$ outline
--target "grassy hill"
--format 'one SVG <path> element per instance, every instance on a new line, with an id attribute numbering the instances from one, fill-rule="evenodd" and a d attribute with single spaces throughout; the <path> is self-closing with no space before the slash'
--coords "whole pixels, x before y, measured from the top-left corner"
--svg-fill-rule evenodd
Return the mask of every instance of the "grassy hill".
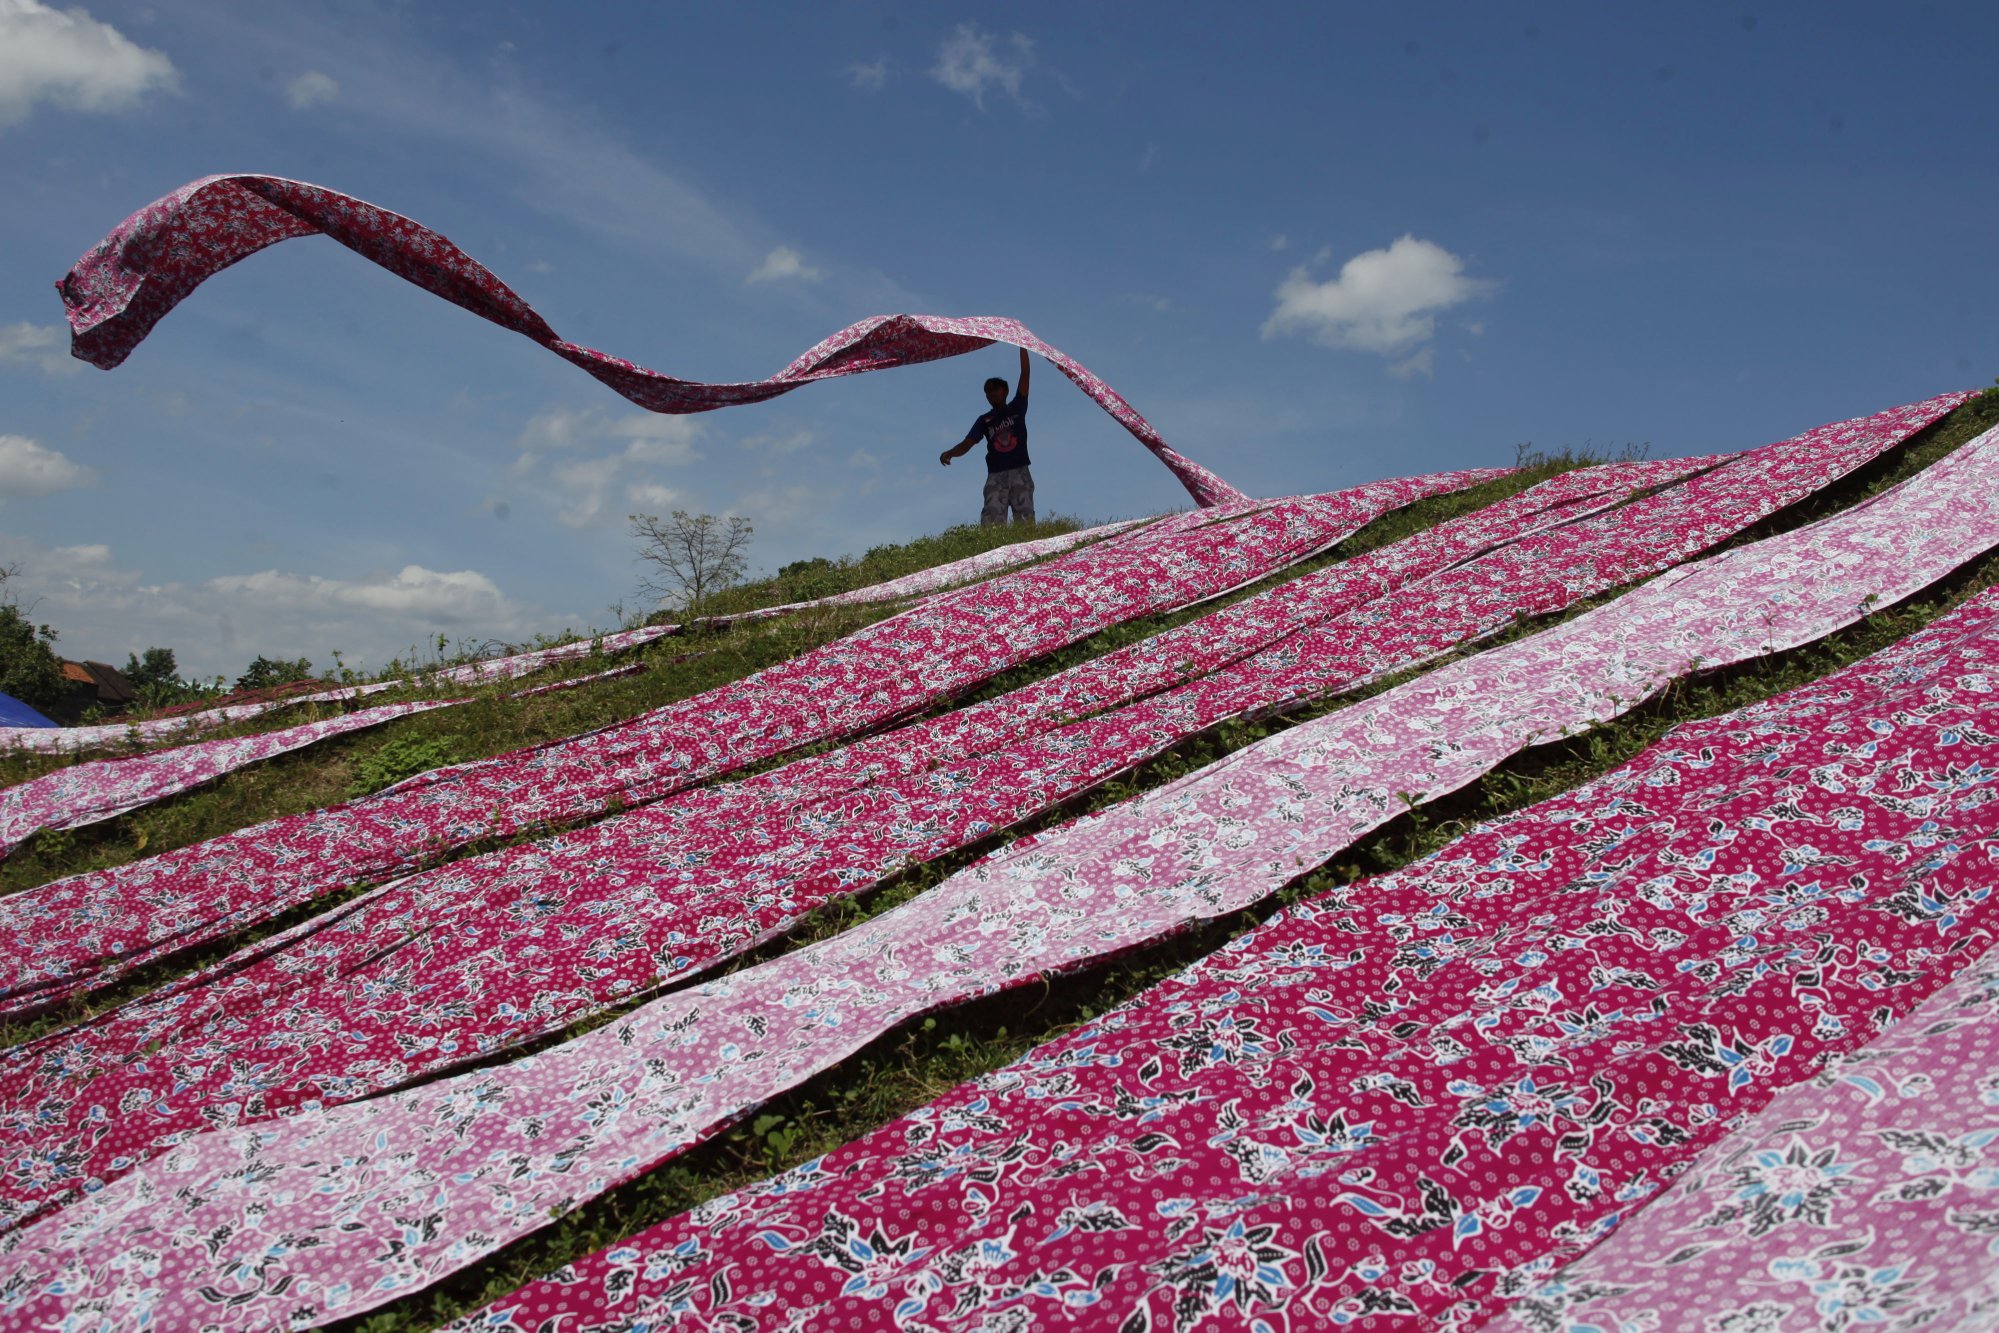
<path id="1" fill-rule="evenodd" d="M 1269 905 L 1099 966 L 911 1023 L 645 1178 L 585 1206 L 460 1276 L 338 1329 L 429 1329 L 577 1256 L 709 1198 L 821 1154 L 1109 1008 L 1262 919 Z M 606 725 L 732 680 L 892 613 L 892 607 L 851 607 L 809 612 L 726 629 L 698 628 L 641 649 L 649 669 L 636 675 L 525 700 L 505 699 L 506 687 L 482 687 L 473 703 L 333 741 L 230 776 L 209 788 L 82 831 L 39 835 L 0 868 L 0 893 L 179 846 L 269 818 L 370 792 L 417 771 Z M 1689 680 L 1609 725 L 1523 754 L 1457 795 L 1414 809 L 1286 889 L 1286 899 L 1407 863 L 1481 820 L 1541 800 L 1625 761 L 1676 723 L 1733 709 L 1816 678 L 1905 636 L 1999 577 L 1999 559 L 1986 556 L 1914 598 L 1808 647 Z M 1190 738 L 1136 772 L 988 843 L 907 871 L 870 893 L 825 906 L 781 941 L 730 965 L 735 969 L 845 929 L 932 886 L 1011 836 L 1067 820 L 1199 767 L 1262 737 L 1396 684 L 1401 677 L 1279 718 L 1234 722 Z M 726 593 L 707 609 L 717 614 L 821 596 L 937 565 L 1004 542 L 1076 528 L 1059 520 L 1028 530 L 962 528 L 851 559 L 812 563 Z M 1877 463 L 1739 536 L 1737 545 L 1841 511 L 1928 465 L 1999 421 L 1999 389 L 1989 391 Z M 1519 473 L 1471 490 L 1425 501 L 1380 519 L 1322 557 L 1278 576 L 1287 579 L 1420 530 L 1594 459 L 1567 454 L 1523 456 Z M 988 683 L 970 697 L 989 697 L 1213 610 L 1214 603 L 1113 628 Z M 175 959 L 74 1010 L 6 1028 L 9 1043 L 108 1005 L 221 955 L 220 948 Z M 16 781 L 70 760 L 17 756 L 0 759 L 0 782 Z M 330 906 L 324 901 L 229 941 L 231 948 Z M 259 719 L 242 730 L 288 726 L 305 716 L 295 709 Z M 1546 628 L 1544 619 L 1521 621 L 1501 641 Z M 604 665 L 588 658 L 561 671 L 582 676 Z M 1571 617 L 1610 597 L 1573 607 Z"/>

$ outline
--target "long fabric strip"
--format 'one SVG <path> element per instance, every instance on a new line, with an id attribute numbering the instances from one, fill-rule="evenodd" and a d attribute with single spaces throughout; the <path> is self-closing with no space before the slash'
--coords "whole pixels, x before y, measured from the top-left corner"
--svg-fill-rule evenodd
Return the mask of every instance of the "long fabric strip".
<path id="1" fill-rule="evenodd" d="M 893 721 L 1103 628 L 1230 591 L 1322 550 L 1381 514 L 1419 498 L 1492 478 L 1490 469 L 1372 483 L 1345 491 L 1178 515 L 1032 567 L 932 598 L 918 607 L 742 679 L 600 731 L 430 773 L 365 800 L 275 820 L 137 863 L 60 880 L 0 900 L 0 1012 L 40 1007 L 122 974 L 152 957 L 210 939 L 347 885 L 400 872 L 477 839 L 498 839 L 644 804 L 745 764 Z"/>
<path id="2" fill-rule="evenodd" d="M 1673 563 L 1782 503 L 1831 453 L 1826 430 L 1759 451 L 1614 513 L 1521 541 L 1485 559 L 1440 572 L 1393 599 L 1317 626 L 1382 566 L 1410 570 L 1419 557 L 1391 550 L 1282 589 L 1003 699 L 881 739 L 732 790 L 706 793 L 566 839 L 424 874 L 87 1025 L 14 1052 L 0 1089 L 0 1122 L 26 1126 L 13 1179 L 0 1185 L 0 1217 L 24 1217 L 47 1198 L 114 1176 L 192 1127 L 354 1098 L 564 1026 L 655 987 L 673 972 L 718 962 L 787 927 L 816 905 L 1049 808 L 1211 724 L 1412 666 L 1470 638 Z M 1048 724 L 1179 682 L 1189 674 L 1204 677 L 1134 706 L 1051 731 Z M 1409 545 L 1440 559 L 1463 547 L 1429 533 Z M 1222 671 L 1215 668 L 1289 628 L 1303 631 Z M 1667 478 L 1699 461 L 1626 469 L 1633 478 Z M 153 1108 L 142 1122 L 102 1114 L 132 1098 Z"/>
<path id="3" fill-rule="evenodd" d="M 1148 520 L 1123 520 L 1070 533 L 1006 545 L 891 580 L 816 599 L 712 618 L 709 623 L 725 625 L 816 608 L 907 600 L 957 586 L 1115 534 Z M 116 745 L 167 740 L 285 708 L 312 703 L 344 701 L 406 685 L 408 681 L 392 680 L 130 723 L 70 728 L 0 727 L 0 751 L 12 748 L 44 752 L 71 752 Z M 515 679 L 560 663 L 626 651 L 681 631 L 677 624 L 656 624 L 441 669 L 424 678 L 437 683 L 472 684 Z"/>
<path id="4" fill-rule="evenodd" d="M 215 740 L 127 758 L 76 764 L 0 791 L 0 858 L 39 831 L 77 828 L 109 819 L 205 783 L 234 770 L 335 737 L 376 726 L 401 717 L 455 705 L 463 700 L 420 700 L 385 705 L 261 734 Z"/>
<path id="5" fill-rule="evenodd" d="M 1846 1327 L 1977 1329 L 1999 1325 L 1999 958 L 1988 953 L 1877 1039 L 1775 1097 L 1744 1126 L 1711 1147 L 1671 1189 L 1624 1222 L 1600 1245 L 1513 1304 L 1487 1328 L 1511 1333 L 1597 1333 L 1618 1329 L 1753 1329 L 1763 1333 L 1796 1333 Z M 1540 1275 L 1532 1264 L 1510 1274 L 1501 1296 Z"/>
<path id="6" fill-rule="evenodd" d="M 1999 856 L 1999 695 L 1989 687 L 1999 648 L 1999 595 L 1989 594 L 1915 638 L 1807 689 L 1676 732 L 1603 780 L 1473 832 L 1416 867 L 1321 894 L 1100 1020 L 829 1155 L 599 1252 L 463 1321 L 462 1329 L 554 1330 L 584 1327 L 925 1328 L 1315 1329 L 1373 1318 L 1452 1328 L 1477 1322 L 1514 1272 L 1580 1250 L 1774 1093 L 1908 1012 L 1992 944 L 1991 870 Z M 1205 846 L 1211 884 L 1270 873 L 1228 846 L 1226 834 Z M 702 1096 L 666 1069 L 653 1074 L 643 1105 Z M 870 981 L 892 985 L 928 958 L 880 954 Z M 823 985 L 792 1002 L 840 1018 L 848 997 Z M 560 1131 L 608 1088 L 577 1085 Z M 650 1017 L 633 1027 L 630 1060 L 655 1048 Z M 144 1213 L 143 1234 L 160 1241 L 170 1205 Z M 1119 909 L 1155 892 L 1131 876 Z M 1237 817 L 1254 827 L 1260 807 L 1246 790 Z M 509 1085 L 494 1109 L 528 1110 Z M 427 1191 L 408 1178 L 404 1211 Z M 1195 833 L 1181 817 L 1163 835 Z"/>
<path id="7" fill-rule="evenodd" d="M 204 742 L 122 758 L 78 764 L 0 791 L 0 858 L 38 831 L 72 829 L 107 820 L 192 789 L 238 769 L 333 738 L 415 714 L 471 702 L 464 698 L 398 702 L 267 733 Z M 576 688 L 646 670 L 645 663 L 633 663 L 514 692 L 504 697 L 517 699 Z M 685 660 L 702 654 L 686 654 L 671 661 Z"/>
<path id="8" fill-rule="evenodd" d="M 0 1188 L 0 1214 L 12 1220 L 57 1194 L 106 1180 L 174 1142 L 181 1130 L 353 1099 L 568 1024 L 689 968 L 718 962 L 787 927 L 812 906 L 1045 809 L 1209 720 L 1172 700 L 1156 716 L 1126 717 L 1095 746 L 1077 744 L 1069 719 L 1182 684 L 1187 674 L 1242 664 L 1232 709 L 1291 696 L 1249 687 L 1284 676 L 1298 655 L 1255 652 L 1396 584 L 1545 525 L 1556 525 L 1703 465 L 1696 460 L 1626 465 L 1564 475 L 1496 505 L 1244 601 L 1012 693 L 735 784 L 704 790 L 566 836 L 419 874 L 75 1028 L 9 1051 L 0 1090 L 0 1137 L 17 1168 Z M 99 1114 L 131 1097 L 150 1106 L 140 1121 Z M 253 1088 L 233 1070 L 259 1069 Z"/>
<path id="9" fill-rule="evenodd" d="M 846 936 L 649 1005 L 614 1025 L 522 1062 L 275 1125 L 198 1136 L 0 1246 L 51 1299 L 23 1301 L 21 1315 L 255 1324 L 283 1307 L 303 1320 L 355 1313 L 456 1269 L 676 1151 L 909 1014 L 1139 943 L 1194 917 L 1236 910 L 1313 865 L 1422 795 L 1451 789 L 1533 740 L 1616 714 L 1695 663 L 1729 662 L 1811 638 L 1905 592 L 1999 535 L 1999 499 L 1963 513 L 1966 481 L 1989 481 L 1999 438 L 1975 450 L 1839 519 L 1731 552 L 1661 580 L 1567 625 L 1459 664 L 1237 755 L 1194 778 L 1001 855 Z M 576 1313 L 592 1317 L 643 1268 L 645 1298 L 678 1260 L 646 1264 L 610 1257 L 616 1280 L 573 1284 Z M 1509 926 L 1521 925 L 1506 903 L 1490 906 Z M 142 1269 L 120 1256 L 143 1251 Z"/>
<path id="10" fill-rule="evenodd" d="M 952 318 L 903 314 L 865 319 L 823 340 L 768 380 L 713 385 L 680 380 L 563 340 L 523 299 L 443 236 L 405 217 L 322 187 L 270 176 L 241 174 L 208 176 L 183 186 L 133 214 L 83 256 L 58 285 L 71 323 L 73 355 L 107 370 L 120 364 L 163 316 L 212 274 L 282 240 L 324 234 L 419 287 L 536 342 L 648 411 L 681 415 L 767 400 L 817 380 L 943 359 L 1002 342 L 1043 355 L 1164 463 L 1201 507 L 1244 501 L 1243 493 L 1169 447 L 1155 429 L 1108 385 L 1014 320 L 994 317 Z"/>

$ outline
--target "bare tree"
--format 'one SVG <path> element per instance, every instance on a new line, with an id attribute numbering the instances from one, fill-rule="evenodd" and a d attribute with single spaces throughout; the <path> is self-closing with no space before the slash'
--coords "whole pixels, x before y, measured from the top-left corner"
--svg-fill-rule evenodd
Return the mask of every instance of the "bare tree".
<path id="1" fill-rule="evenodd" d="M 750 521 L 740 516 L 691 515 L 683 511 L 675 511 L 666 519 L 644 514 L 629 515 L 638 558 L 645 567 L 639 586 L 641 594 L 686 612 L 741 579 L 746 569 L 746 551 L 754 532 Z"/>

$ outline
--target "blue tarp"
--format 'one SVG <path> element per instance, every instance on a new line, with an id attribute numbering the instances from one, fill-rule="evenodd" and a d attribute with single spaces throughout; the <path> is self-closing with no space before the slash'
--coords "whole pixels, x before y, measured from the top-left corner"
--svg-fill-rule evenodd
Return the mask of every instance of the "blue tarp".
<path id="1" fill-rule="evenodd" d="M 0 726 L 53 727 L 57 725 L 24 703 L 4 693 L 0 693 Z"/>

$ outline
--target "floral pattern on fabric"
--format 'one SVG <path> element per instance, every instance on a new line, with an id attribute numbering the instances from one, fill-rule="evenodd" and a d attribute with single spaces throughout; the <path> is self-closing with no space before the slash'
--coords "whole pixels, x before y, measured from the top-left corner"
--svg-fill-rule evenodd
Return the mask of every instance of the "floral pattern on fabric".
<path id="1" fill-rule="evenodd" d="M 179 1129 L 354 1098 L 564 1025 L 778 932 L 830 895 L 855 892 L 904 864 L 945 852 L 1079 792 L 1204 723 L 1297 693 L 1274 683 L 1299 677 L 1295 652 L 1256 655 L 1256 649 L 1367 599 L 1369 593 L 1516 537 L 1525 540 L 1704 464 L 1700 460 L 1624 465 L 1568 474 L 1498 504 L 1294 582 L 1005 695 L 728 786 L 707 789 L 564 836 L 423 872 L 99 1018 L 9 1051 L 0 1090 L 0 1140 L 30 1151 L 85 1126 L 75 1173 L 0 1189 L 0 1209 L 11 1221 L 39 1190 L 99 1182 L 175 1141 Z M 1234 663 L 1234 692 L 1216 692 L 1208 714 L 1188 709 L 1186 673 Z M 1083 728 L 1069 720 L 1163 688 L 1159 707 Z M 151 1106 L 143 1122 L 102 1114 L 136 1096 Z M 406 1037 L 412 1022 L 436 1036 L 414 1047 Z M 254 1065 L 262 1077 L 247 1085 L 232 1071 Z M 1330 663 L 1312 664 L 1316 679 L 1335 679 Z"/>
<path id="2" fill-rule="evenodd" d="M 818 380 L 938 360 L 1003 342 L 1042 355 L 1163 462 L 1201 507 L 1243 502 L 1247 496 L 1174 450 L 1121 396 L 1067 355 L 1043 342 L 1015 320 L 990 317 L 950 318 L 902 314 L 865 319 L 823 340 L 770 379 L 747 383 L 707 384 L 677 379 L 563 340 L 524 300 L 445 237 L 401 215 L 322 187 L 272 176 L 238 174 L 203 177 L 140 209 L 78 260 L 59 285 L 72 330 L 72 354 L 106 370 L 119 365 L 162 317 L 211 275 L 281 240 L 323 234 L 423 289 L 544 346 L 647 411 L 681 414 L 764 401 Z"/>
<path id="3" fill-rule="evenodd" d="M 1588 1246 L 1769 1098 L 1911 1011 L 1992 944 L 1991 868 L 1999 862 L 1999 592 L 1990 592 L 1901 644 L 1813 685 L 1730 715 L 1681 726 L 1629 764 L 1571 793 L 1477 829 L 1421 863 L 1310 899 L 1101 1019 L 834 1152 L 581 1260 L 456 1325 L 466 1331 L 652 1327 L 796 1329 L 1324 1328 L 1366 1320 L 1457 1328 L 1476 1324 L 1517 1282 Z M 1908 1295 L 1896 1263 L 1817 1253 L 1796 1268 L 1821 1296 L 1885 1312 Z M 134 1309 L 140 1281 L 99 1285 L 97 1309 Z M 213 1164 L 254 1175 L 257 1150 L 245 1141 Z M 832 1256 L 846 1235 L 868 1241 L 860 1271 Z M 500 1092 L 492 1120 L 533 1112 Z M 1809 1154 L 1786 1188 L 1833 1165 Z M 343 1176 L 322 1153 L 319 1179 Z"/>
<path id="4" fill-rule="evenodd" d="M 345 1101 L 548 1032 L 656 987 L 675 973 L 726 959 L 783 929 L 829 897 L 855 892 L 909 863 L 964 845 L 1122 772 L 1180 738 L 1248 711 L 1327 693 L 1400 669 L 1531 613 L 1554 611 L 1608 584 L 1656 571 L 1770 509 L 1799 460 L 1826 456 L 1826 431 L 1714 466 L 1705 459 L 1629 465 L 1571 476 L 1497 507 L 1527 514 L 1533 500 L 1699 475 L 1603 516 L 1529 533 L 1485 558 L 1443 568 L 1452 554 L 1504 530 L 1474 515 L 1405 545 L 1426 553 L 1436 572 L 1394 602 L 1326 620 L 1371 574 L 1413 570 L 1426 558 L 1391 547 L 963 713 L 852 747 L 829 761 L 806 761 L 781 805 L 769 801 L 777 779 L 701 794 L 576 835 L 415 877 L 84 1026 L 10 1053 L 0 1107 L 25 1130 L 31 1149 L 61 1141 L 74 1153 L 76 1171 L 46 1181 L 0 1186 L 0 1219 L 17 1220 L 41 1205 L 36 1193 L 98 1183 L 177 1141 L 186 1128 Z M 1196 676 L 1148 701 L 1063 726 L 1069 717 Z M 105 1116 L 108 1106 L 143 1097 L 153 1111 L 142 1123 Z M 1258 640 L 1278 646 L 1215 670 Z M 436 1034 L 413 1049 L 406 1033 L 412 1022 Z M 246 1086 L 232 1071 L 256 1067 L 263 1076 Z M 43 1059 L 50 1041 L 65 1057 L 55 1066 Z"/>
<path id="5" fill-rule="evenodd" d="M 1665 1193 L 1619 1225 L 1607 1240 L 1545 1282 L 1546 1264 L 1510 1273 L 1504 1292 L 1534 1286 L 1488 1327 L 1508 1333 L 1593 1333 L 1616 1329 L 1753 1329 L 1779 1333 L 1871 1327 L 1965 1329 L 1999 1326 L 1999 959 L 1987 955 L 1872 1042 L 1776 1096 L 1745 1125 L 1709 1150 Z"/>
<path id="6" fill-rule="evenodd" d="M 215 740 L 137 756 L 78 764 L 0 790 L 0 858 L 38 831 L 75 828 L 106 820 L 207 782 L 236 769 L 337 736 L 377 726 L 394 719 L 464 702 L 459 700 L 432 700 L 390 704 L 257 735 Z"/>
<path id="7" fill-rule="evenodd" d="M 201 1135 L 0 1245 L 56 1301 L 23 1301 L 22 1315 L 256 1321 L 283 1308 L 304 1318 L 353 1313 L 452 1270 L 679 1149 L 910 1013 L 1139 943 L 1194 916 L 1240 909 L 1395 812 L 1394 792 L 1446 790 L 1537 737 L 1614 714 L 1696 662 L 1727 662 L 1814 636 L 1949 569 L 1974 540 L 1999 541 L 1999 502 L 1965 507 L 1966 483 L 1991 476 L 1995 438 L 1855 511 L 1678 572 L 1569 624 L 1473 659 L 1252 748 L 1166 790 L 1011 850 L 845 936 L 648 1006 L 620 1022 L 529 1060 L 273 1126 Z M 1403 891 L 1350 938 L 1341 932 L 1370 885 L 1305 911 L 1316 941 L 1251 939 L 1263 957 L 1223 962 L 1207 1002 L 1136 1004 L 1105 1023 L 1165 1022 L 1153 1049 L 1099 1063 L 1090 1046 L 1054 1057 L 1045 1096 L 1087 1095 L 1078 1135 L 1022 1136 L 1052 1113 L 1047 1106 L 994 1116 L 982 1092 L 946 1119 L 986 1145 L 904 1177 L 971 1189 L 972 1213 L 953 1201 L 939 1217 L 999 1216 L 1016 1167 L 1052 1170 L 1101 1133 L 1138 1136 L 1097 1149 L 1092 1178 L 1125 1161 L 1140 1182 L 1174 1180 L 1205 1137 L 1227 1190 L 1256 1187 L 1375 1146 L 1380 1107 L 1456 1108 L 1461 1142 L 1511 1148 L 1602 1119 L 1603 1081 L 1561 1066 L 1512 1072 L 1514 1062 L 1548 1063 L 1539 1033 L 1564 1003 L 1559 1051 L 1648 1029 L 1643 1014 L 1599 1011 L 1562 993 L 1500 985 L 1486 1000 L 1527 1035 L 1444 1023 L 1439 1053 L 1484 1040 L 1499 1074 L 1439 1092 L 1419 1059 L 1383 1067 L 1369 1034 L 1402 1039 L 1401 1011 L 1431 985 L 1481 988 L 1498 953 L 1475 932 L 1521 933 L 1519 968 L 1573 970 L 1588 950 L 1620 948 L 1629 932 L 1597 930 L 1608 888 L 1589 880 L 1574 923 L 1520 912 L 1534 877 L 1622 849 L 1624 836 L 1595 847 L 1597 827 L 1661 818 L 1623 795 L 1684 771 L 1740 800 L 1741 774 L 1708 775 L 1719 742 L 1704 736 L 1690 759 L 1682 733 L 1599 786 L 1621 794 L 1579 833 L 1542 806 L 1506 826 L 1526 821 L 1549 845 L 1540 856 L 1455 852 L 1475 888 L 1517 871 L 1520 893 Z M 1185 1302 L 1203 1291 L 1248 1310 L 1285 1302 L 1302 1282 L 1300 1240 L 1271 1219 L 1216 1216 L 1220 1201 L 1145 1212 L 1142 1184 L 1132 1195 L 1035 1204 L 1049 1243 L 1158 1225 L 1168 1233 L 1149 1264 Z M 772 1230 L 794 1288 L 819 1290 L 811 1255 L 838 1259 L 826 1290 L 887 1302 L 916 1291 L 924 1255 L 980 1256 L 996 1270 L 1021 1250 L 1013 1234 L 908 1239 L 908 1215 L 864 1218 L 850 1199 L 830 1216 L 812 1197 L 810 1235 L 789 1221 Z M 1505 1229 L 1541 1196 L 1524 1185 L 1472 1213 L 1432 1181 L 1397 1205 L 1366 1195 L 1389 1235 L 1427 1236 L 1443 1218 L 1464 1237 Z M 594 1319 L 616 1292 L 644 1300 L 707 1250 L 646 1239 L 603 1260 L 617 1272 L 559 1286 L 574 1313 Z M 1793 1039 L 1741 1040 L 1744 1015 L 1695 1057 L 1730 1074 L 1731 1096 L 1763 1087 Z M 1913 691 L 1923 654 L 1906 647 L 1822 685 L 1827 739 L 1844 733 L 1850 679 Z M 1317 1051 L 1354 1065 L 1337 1080 L 1298 1081 L 1267 1066 Z M 1689 1134 L 1654 1110 L 1627 1116 L 1644 1142 L 1675 1146 Z M 1298 972 L 1284 1004 L 1241 1004 L 1236 987 Z M 958 1308 L 985 1288 L 956 1260 L 942 1260 Z M 1800 696 L 1701 728 L 1751 727 L 1751 716 L 1786 717 Z M 1176 1136 L 1167 1121 L 1196 1111 L 1222 1128 Z M 1352 1033 L 1332 1046 L 1301 1040 L 1322 1021 Z M 1230 1086 L 1179 1093 L 1171 1085 L 1213 1072 Z M 1952 625 L 1981 646 L 1995 613 Z M 1112 1284 L 1062 1260 L 1081 1294 Z M 841 1176 L 773 1187 L 785 1203 Z M 1707 991 L 1696 968 L 1675 981 L 1695 1004 Z M 1063 1286 L 1042 1267 L 1007 1290 Z M 1236 1108 L 1273 1094 L 1282 1104 L 1259 1119 Z M 1364 975 L 1351 991 L 1317 993 L 1354 967 Z M 707 1292 L 744 1289 L 714 1264 Z M 1735 748 L 1766 761 L 1771 748 L 1755 734 Z M 1606 641 L 1629 646 L 1606 660 L 1579 650 Z M 517 1306 L 538 1320 L 549 1298 L 537 1292 Z M 144 1245 L 144 1273 L 119 1256 Z M 1645 945 L 1678 950 L 1681 930 Z M 249 1267 L 281 1235 L 283 1253 Z M 166 1237 L 222 1237 L 213 1248 Z M 1914 546 L 1883 539 L 1926 531 Z"/>
<path id="8" fill-rule="evenodd" d="M 154 957 L 213 938 L 351 884 L 404 872 L 471 841 L 499 839 L 646 804 L 739 766 L 896 720 L 1113 624 L 1220 595 L 1319 552 L 1381 514 L 1427 495 L 1464 488 L 1498 474 L 1476 470 L 1370 483 L 1347 491 L 1183 513 L 998 578 L 934 596 L 912 610 L 718 688 L 595 732 L 427 773 L 363 800 L 288 816 L 125 866 L 68 877 L 0 900 L 0 1012 L 38 1008 L 124 974 Z"/>

